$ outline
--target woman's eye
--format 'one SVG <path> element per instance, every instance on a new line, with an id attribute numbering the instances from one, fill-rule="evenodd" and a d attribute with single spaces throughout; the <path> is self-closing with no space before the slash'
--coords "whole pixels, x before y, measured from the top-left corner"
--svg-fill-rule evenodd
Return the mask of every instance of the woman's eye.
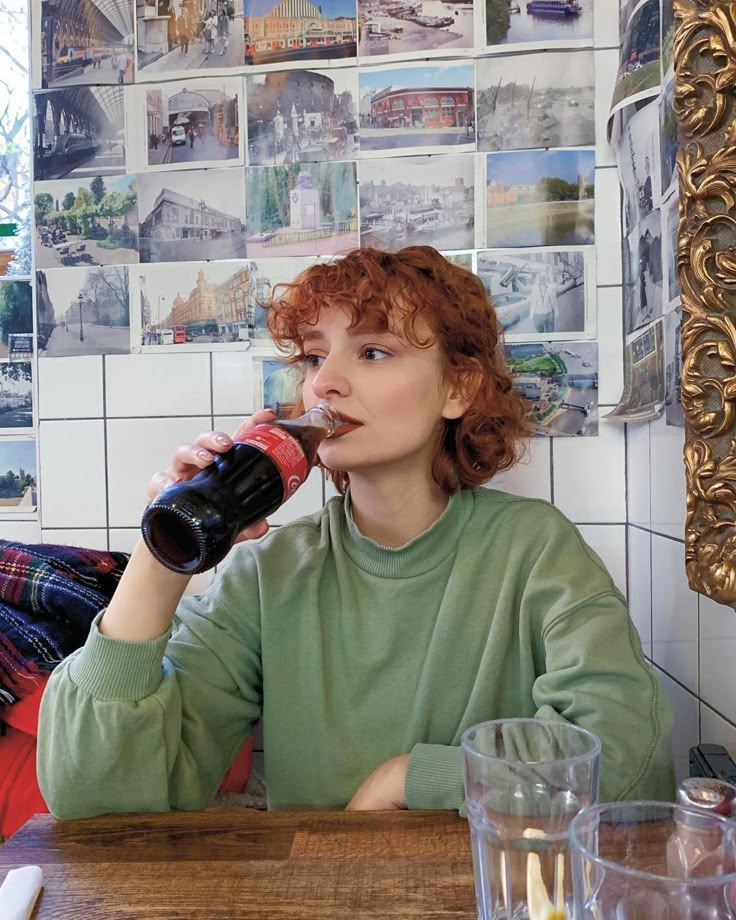
<path id="1" fill-rule="evenodd" d="M 322 356 L 314 354 L 305 354 L 304 359 L 305 363 L 308 368 L 318 368 L 323 360 Z"/>
<path id="2" fill-rule="evenodd" d="M 370 346 L 365 348 L 363 351 L 363 357 L 369 360 L 380 360 L 384 358 L 390 357 L 390 354 L 386 351 L 377 347 Z"/>

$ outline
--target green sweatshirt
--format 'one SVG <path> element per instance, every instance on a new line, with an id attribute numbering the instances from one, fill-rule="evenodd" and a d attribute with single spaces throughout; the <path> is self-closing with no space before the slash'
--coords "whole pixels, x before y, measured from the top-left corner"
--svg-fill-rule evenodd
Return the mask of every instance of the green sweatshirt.
<path id="1" fill-rule="evenodd" d="M 595 732 L 602 741 L 601 798 L 667 799 L 672 797 L 671 711 L 646 661 L 623 599 L 603 565 L 569 521 L 552 505 L 480 488 L 458 493 L 432 527 L 403 547 L 388 549 L 361 535 L 351 517 L 349 499 L 332 498 L 321 512 L 273 531 L 261 543 L 240 544 L 205 596 L 182 599 L 170 634 L 144 643 L 105 638 L 94 625 L 86 644 L 55 670 L 42 700 L 38 745 L 38 782 L 52 812 L 60 817 L 83 817 L 109 812 L 199 809 L 209 804 L 231 762 L 262 715 L 268 800 L 270 809 L 342 808 L 372 769 L 396 755 L 411 753 L 405 788 L 409 808 L 458 809 L 464 803 L 461 734 L 466 727 L 489 719 L 518 716 L 568 720 Z"/>

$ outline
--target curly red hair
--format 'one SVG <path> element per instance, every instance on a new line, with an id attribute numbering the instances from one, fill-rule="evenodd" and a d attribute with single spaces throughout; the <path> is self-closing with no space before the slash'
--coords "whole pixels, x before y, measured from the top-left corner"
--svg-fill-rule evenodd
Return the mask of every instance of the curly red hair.
<path id="1" fill-rule="evenodd" d="M 505 361 L 500 323 L 484 286 L 475 274 L 454 264 L 429 246 L 410 246 L 392 254 L 371 248 L 353 249 L 343 257 L 305 269 L 293 282 L 275 285 L 268 305 L 268 327 L 277 346 L 290 353 L 290 363 L 304 361 L 302 329 L 317 322 L 322 307 L 341 307 L 351 318 L 351 328 L 367 325 L 377 331 L 399 331 L 416 347 L 427 347 L 436 342 L 441 350 L 446 378 L 462 388 L 472 404 L 460 419 L 446 420 L 433 460 L 432 476 L 446 494 L 478 486 L 514 464 L 522 453 L 522 439 L 528 434 L 523 398 L 515 391 Z M 339 493 L 344 494 L 350 481 L 345 471 L 328 471 Z M 432 332 L 430 340 L 417 333 L 417 321 Z"/>

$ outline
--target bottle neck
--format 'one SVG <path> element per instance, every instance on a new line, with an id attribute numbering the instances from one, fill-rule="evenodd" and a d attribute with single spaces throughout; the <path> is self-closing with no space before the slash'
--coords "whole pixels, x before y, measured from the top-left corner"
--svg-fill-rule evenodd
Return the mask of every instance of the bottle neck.
<path id="1" fill-rule="evenodd" d="M 333 407 L 326 403 L 320 403 L 305 412 L 292 422 L 303 424 L 312 427 L 323 428 L 326 432 L 325 437 L 331 437 L 334 433 L 340 422 L 340 417 Z"/>

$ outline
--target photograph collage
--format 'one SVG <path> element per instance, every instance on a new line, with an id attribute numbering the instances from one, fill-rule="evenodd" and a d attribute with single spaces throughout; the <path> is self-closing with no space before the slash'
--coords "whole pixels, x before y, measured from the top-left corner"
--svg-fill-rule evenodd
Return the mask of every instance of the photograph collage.
<path id="1" fill-rule="evenodd" d="M 624 393 L 611 417 L 624 421 L 643 420 L 665 414 L 666 425 L 684 427 L 684 417 L 679 395 L 682 359 L 680 345 L 681 303 L 677 272 L 677 247 L 679 216 L 676 160 L 678 145 L 677 125 L 673 110 L 674 82 L 672 51 L 674 32 L 673 0 L 662 0 L 661 5 L 651 0 L 623 3 L 620 8 L 621 50 L 619 80 L 629 61 L 628 75 L 640 75 L 645 63 L 650 76 L 627 82 L 629 89 L 615 97 L 609 122 L 622 190 L 624 350 Z"/>
<path id="2" fill-rule="evenodd" d="M 508 3 L 431 0 L 328 0 L 317 7 L 308 0 L 109 0 L 103 11 L 94 1 L 43 3 L 33 31 L 34 67 L 33 126 L 37 349 L 39 357 L 231 349 L 271 349 L 263 307 L 274 284 L 292 279 L 302 267 L 364 245 L 395 251 L 411 244 L 433 246 L 478 274 L 496 304 L 509 346 L 509 357 L 539 434 L 597 434 L 597 376 L 594 244 L 595 146 L 592 0 L 532 0 L 512 14 Z"/>

